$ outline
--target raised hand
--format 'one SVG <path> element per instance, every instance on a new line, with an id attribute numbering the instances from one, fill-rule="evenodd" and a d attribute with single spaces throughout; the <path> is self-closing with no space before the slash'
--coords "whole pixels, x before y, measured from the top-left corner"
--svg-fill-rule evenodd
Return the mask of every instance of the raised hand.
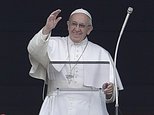
<path id="1" fill-rule="evenodd" d="M 51 30 L 55 28 L 57 24 L 62 18 L 63 17 L 58 17 L 58 16 L 61 11 L 60 9 L 53 11 L 49 16 L 47 19 L 46 24 L 43 29 L 43 34 L 45 35 L 49 34 Z"/>

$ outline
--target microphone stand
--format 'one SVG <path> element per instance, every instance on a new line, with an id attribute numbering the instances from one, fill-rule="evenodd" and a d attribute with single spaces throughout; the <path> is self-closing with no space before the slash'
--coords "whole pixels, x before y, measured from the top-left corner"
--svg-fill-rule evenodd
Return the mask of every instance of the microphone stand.
<path id="1" fill-rule="evenodd" d="M 127 11 L 127 14 L 124 22 L 120 32 L 116 46 L 116 48 L 114 58 L 114 65 L 116 68 L 116 64 L 118 49 L 121 38 L 122 35 L 127 22 L 130 15 L 133 11 L 133 8 L 129 7 Z M 115 115 L 118 115 L 118 106 L 119 108 L 118 99 L 118 84 L 115 76 L 115 96 L 116 94 L 115 102 L 116 100 L 115 105 Z"/>

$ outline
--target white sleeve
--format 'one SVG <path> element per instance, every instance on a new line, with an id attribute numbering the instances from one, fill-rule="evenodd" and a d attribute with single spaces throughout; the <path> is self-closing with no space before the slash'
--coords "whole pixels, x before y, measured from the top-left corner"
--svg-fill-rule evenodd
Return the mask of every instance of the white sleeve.
<path id="1" fill-rule="evenodd" d="M 29 59 L 32 66 L 30 71 L 29 73 L 31 76 L 36 78 L 45 80 L 46 76 L 46 69 L 48 65 L 49 61 L 49 59 L 47 53 L 47 49 L 50 36 L 50 34 L 48 35 L 43 35 L 42 32 L 42 28 L 30 41 L 27 48 L 29 53 Z M 47 36 L 48 38 L 45 41 L 45 39 Z"/>

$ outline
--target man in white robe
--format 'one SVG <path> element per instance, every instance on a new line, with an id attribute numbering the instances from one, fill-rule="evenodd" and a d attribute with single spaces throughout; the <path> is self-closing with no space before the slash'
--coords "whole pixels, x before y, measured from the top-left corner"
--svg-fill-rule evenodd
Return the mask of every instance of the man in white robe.
<path id="1" fill-rule="evenodd" d="M 66 37 L 51 37 L 52 30 L 56 27 L 57 23 L 63 18 L 57 16 L 62 11 L 59 9 L 49 14 L 51 15 L 47 18 L 46 25 L 33 37 L 28 46 L 29 58 L 32 65 L 30 72 L 30 75 L 35 78 L 44 80 L 48 87 L 47 95 L 44 101 L 40 111 L 39 115 L 108 115 L 106 107 L 106 102 L 113 102 L 115 98 L 114 82 L 116 77 L 118 84 L 118 88 L 123 89 L 118 73 L 113 63 L 112 59 L 110 55 L 106 50 L 99 46 L 89 41 L 87 37 L 93 29 L 92 22 L 92 18 L 89 12 L 83 9 L 78 9 L 71 13 L 70 17 L 68 23 L 67 21 L 69 35 Z M 63 62 L 67 61 L 69 62 L 73 61 L 78 62 L 83 61 L 83 64 L 73 63 L 63 63 L 57 64 L 52 62 Z M 100 61 L 100 63 L 91 64 L 84 64 L 84 62 L 92 62 L 96 62 Z"/>

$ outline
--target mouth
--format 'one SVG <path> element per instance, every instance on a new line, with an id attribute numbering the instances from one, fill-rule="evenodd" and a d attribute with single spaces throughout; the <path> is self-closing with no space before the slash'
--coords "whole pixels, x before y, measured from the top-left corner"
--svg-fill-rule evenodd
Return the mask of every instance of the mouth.
<path id="1" fill-rule="evenodd" d="M 81 35 L 79 34 L 74 34 L 74 38 L 80 38 Z"/>
<path id="2" fill-rule="evenodd" d="M 73 33 L 75 36 L 79 36 L 83 34 L 81 33 L 75 33 L 77 32 Z"/>

